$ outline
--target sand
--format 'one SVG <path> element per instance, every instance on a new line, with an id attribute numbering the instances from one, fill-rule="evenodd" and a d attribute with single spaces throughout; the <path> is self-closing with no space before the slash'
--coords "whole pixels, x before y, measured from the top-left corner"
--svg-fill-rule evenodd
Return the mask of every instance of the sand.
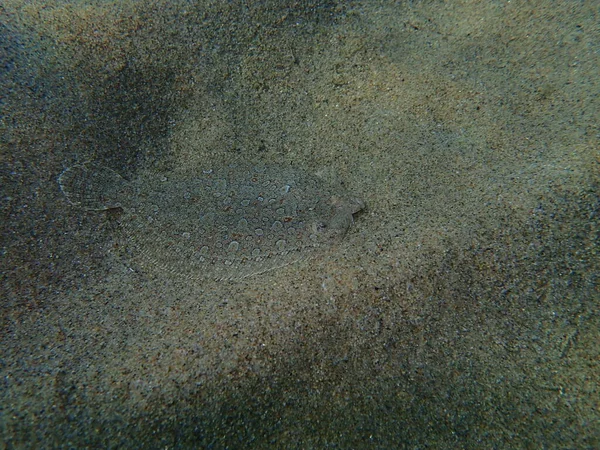
<path id="1" fill-rule="evenodd" d="M 597 6 L 590 2 L 410 2 L 376 1 L 331 3 L 305 2 L 26 2 L 10 0 L 3 5 L 0 91 L 5 112 L 2 122 L 2 255 L 1 434 L 6 448 L 424 448 L 592 448 L 600 446 L 598 242 L 599 198 Z M 239 157 L 297 167 L 320 176 L 334 177 L 366 203 L 342 242 L 316 258 L 238 281 L 188 281 L 158 267 L 139 265 L 119 238 L 119 220 L 112 213 L 74 209 L 60 193 L 57 178 L 66 167 L 93 160 L 133 180 L 139 172 L 195 174 L 208 164 L 222 164 Z"/>

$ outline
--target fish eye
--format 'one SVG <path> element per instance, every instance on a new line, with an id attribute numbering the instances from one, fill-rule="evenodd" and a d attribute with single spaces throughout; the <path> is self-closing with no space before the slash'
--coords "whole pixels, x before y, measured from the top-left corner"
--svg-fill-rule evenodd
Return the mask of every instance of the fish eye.
<path id="1" fill-rule="evenodd" d="M 323 222 L 318 222 L 316 225 L 316 230 L 319 232 L 325 231 L 327 228 L 327 224 Z"/>

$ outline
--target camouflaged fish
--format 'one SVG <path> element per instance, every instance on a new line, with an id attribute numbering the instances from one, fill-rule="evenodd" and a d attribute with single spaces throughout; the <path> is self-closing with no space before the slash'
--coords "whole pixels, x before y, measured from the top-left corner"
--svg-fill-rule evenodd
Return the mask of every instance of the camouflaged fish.
<path id="1" fill-rule="evenodd" d="M 68 202 L 87 210 L 123 209 L 118 221 L 134 258 L 150 262 L 168 271 L 192 278 L 220 280 L 235 280 L 269 271 L 312 256 L 339 243 L 353 222 L 353 215 L 363 209 L 364 202 L 347 194 L 340 184 L 327 182 L 317 176 L 288 167 L 237 163 L 205 170 L 193 177 L 182 178 L 178 175 L 141 174 L 134 180 L 128 181 L 111 169 L 92 163 L 71 166 L 59 176 L 59 185 Z"/>

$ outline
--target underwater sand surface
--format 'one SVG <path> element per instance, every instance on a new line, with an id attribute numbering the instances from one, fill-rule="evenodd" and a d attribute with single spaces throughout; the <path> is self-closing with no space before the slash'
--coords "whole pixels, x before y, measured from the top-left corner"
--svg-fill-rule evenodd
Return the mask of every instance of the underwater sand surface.
<path id="1" fill-rule="evenodd" d="M 598 291 L 598 52 L 597 5 L 592 3 L 370 2 L 119 2 L 9 2 L 3 3 L 0 54 L 6 74 L 0 85 L 7 120 L 2 121 L 2 381 L 2 441 L 8 447 L 373 448 L 513 448 L 536 444 L 549 448 L 599 448 Z"/>

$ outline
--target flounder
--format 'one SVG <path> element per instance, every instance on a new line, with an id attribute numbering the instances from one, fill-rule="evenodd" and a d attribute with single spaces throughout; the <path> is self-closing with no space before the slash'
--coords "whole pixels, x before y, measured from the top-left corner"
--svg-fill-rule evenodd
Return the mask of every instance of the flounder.
<path id="1" fill-rule="evenodd" d="M 192 278 L 220 280 L 235 280 L 273 270 L 312 256 L 339 243 L 353 222 L 353 215 L 363 209 L 364 203 L 359 199 L 351 196 L 337 183 L 328 182 L 302 170 L 289 167 L 237 163 L 205 170 L 192 177 L 142 174 L 130 182 L 111 169 L 92 163 L 68 167 L 59 177 L 59 186 L 69 203 L 87 210 L 123 209 L 119 221 L 133 256 L 152 263 L 168 271 Z"/>

